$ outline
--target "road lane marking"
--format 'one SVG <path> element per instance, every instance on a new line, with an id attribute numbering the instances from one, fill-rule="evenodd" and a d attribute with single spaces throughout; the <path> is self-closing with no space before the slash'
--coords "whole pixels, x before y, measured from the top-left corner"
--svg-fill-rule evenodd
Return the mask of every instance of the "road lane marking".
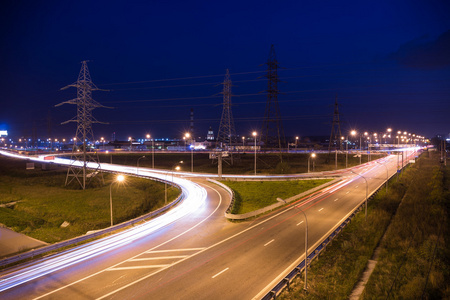
<path id="1" fill-rule="evenodd" d="M 346 194 L 349 194 L 349 191 L 347 191 Z"/>
<path id="2" fill-rule="evenodd" d="M 153 265 L 137 266 L 123 267 L 119 267 L 107 269 L 107 271 L 127 270 L 136 269 L 156 268 L 164 268 L 171 265 L 167 264 L 163 264 L 165 265 Z"/>
<path id="3" fill-rule="evenodd" d="M 337 198 L 333 201 L 338 201 L 340 199 L 338 198 Z"/>
<path id="4" fill-rule="evenodd" d="M 358 186 L 354 187 L 356 188 L 360 187 Z"/>
<path id="5" fill-rule="evenodd" d="M 217 275 L 212 276 L 213 279 L 218 276 L 220 275 L 229 269 L 229 267 L 227 267 L 227 268 L 216 274 Z"/>
<path id="6" fill-rule="evenodd" d="M 135 261 L 146 261 L 151 260 L 168 259 L 173 259 L 189 257 L 186 255 L 181 255 L 179 256 L 165 256 L 159 257 L 141 258 L 137 258 L 128 260 L 128 262 Z"/>
<path id="7" fill-rule="evenodd" d="M 298 226 L 304 222 L 305 221 L 302 221 L 300 222 L 295 226 Z"/>
<path id="8" fill-rule="evenodd" d="M 268 242 L 265 244 L 263 245 L 266 246 L 273 242 L 274 240 L 273 238 L 272 240 Z"/>
<path id="9" fill-rule="evenodd" d="M 325 208 L 322 208 L 318 210 L 319 212 L 323 210 Z"/>
<path id="10" fill-rule="evenodd" d="M 182 249 L 177 249 L 159 250 L 150 250 L 143 252 L 146 253 L 157 253 L 174 252 L 192 251 L 200 251 L 204 249 L 205 248 L 186 248 Z"/>

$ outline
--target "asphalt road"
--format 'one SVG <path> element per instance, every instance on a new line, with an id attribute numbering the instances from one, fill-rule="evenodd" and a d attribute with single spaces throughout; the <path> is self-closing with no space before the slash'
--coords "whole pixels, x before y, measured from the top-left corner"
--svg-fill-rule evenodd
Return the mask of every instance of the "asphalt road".
<path id="1" fill-rule="evenodd" d="M 54 264 L 50 258 L 61 257 L 62 268 L 0 292 L 0 299 L 201 299 L 246 299 L 259 298 L 287 271 L 304 258 L 305 220 L 300 208 L 305 211 L 308 219 L 308 245 L 310 249 L 324 237 L 352 211 L 364 201 L 366 193 L 366 184 L 363 178 L 348 171 L 343 173 L 342 181 L 308 198 L 302 199 L 281 209 L 251 221 L 236 223 L 228 222 L 223 216 L 230 200 L 228 194 L 219 187 L 200 179 L 194 180 L 207 191 L 207 199 L 198 209 L 159 229 L 112 250 L 103 249 L 101 255 L 96 255 L 71 265 L 63 265 L 67 258 L 87 249 L 89 245 L 84 245 L 63 253 L 19 266 L 0 275 L 0 289 L 13 277 L 26 276 L 27 272 L 44 264 Z M 380 163 L 372 162 L 351 170 L 367 178 L 369 193 L 380 186 L 386 178 L 386 165 L 391 176 L 397 169 L 397 158 L 392 156 Z"/>

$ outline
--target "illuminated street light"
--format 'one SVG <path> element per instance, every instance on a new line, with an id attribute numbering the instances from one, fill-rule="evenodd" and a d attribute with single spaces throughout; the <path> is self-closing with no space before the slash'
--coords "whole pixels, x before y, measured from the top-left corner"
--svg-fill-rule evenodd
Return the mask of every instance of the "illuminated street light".
<path id="1" fill-rule="evenodd" d="M 132 149 L 132 137 L 129 137 L 128 139 L 130 142 L 130 153 Z"/>
<path id="2" fill-rule="evenodd" d="M 313 173 L 314 171 L 314 159 L 316 156 L 315 152 L 314 154 L 313 152 L 308 158 L 308 173 L 310 173 L 310 160 L 312 157 L 313 161 Z"/>
<path id="3" fill-rule="evenodd" d="M 195 142 L 194 140 L 194 145 L 190 145 L 191 151 L 191 172 L 193 172 L 193 151 L 195 143 Z M 185 134 L 186 140 L 191 137 L 190 133 L 187 133 Z M 192 144 L 192 139 L 191 142 Z"/>
<path id="4" fill-rule="evenodd" d="M 154 168 L 154 140 L 152 137 L 152 168 Z M 148 134 L 146 135 L 147 139 L 150 139 L 151 135 L 150 137 L 150 134 Z"/>
<path id="5" fill-rule="evenodd" d="M 297 143 L 299 139 L 299 138 L 297 135 L 295 138 L 295 151 L 297 154 Z"/>
<path id="6" fill-rule="evenodd" d="M 368 183 L 366 178 L 360 174 L 357 173 L 352 170 L 349 170 L 353 173 L 361 177 L 365 180 L 366 185 L 366 189 L 365 206 L 365 219 L 367 222 L 367 208 L 368 192 Z"/>
<path id="7" fill-rule="evenodd" d="M 255 131 L 253 131 L 252 134 L 254 138 L 254 173 L 256 176 L 256 146 L 257 136 L 257 132 Z"/>
<path id="8" fill-rule="evenodd" d="M 123 181 L 125 179 L 123 175 L 119 175 L 115 178 L 117 179 L 111 183 L 110 188 L 110 206 L 111 222 L 111 226 L 113 226 L 113 215 L 112 198 L 112 186 L 115 182 L 119 183 Z"/>
<path id="9" fill-rule="evenodd" d="M 242 138 L 243 147 L 245 147 L 245 143 L 244 145 L 245 141 L 245 137 L 243 135 Z M 244 152 L 244 149 L 243 150 Z"/>

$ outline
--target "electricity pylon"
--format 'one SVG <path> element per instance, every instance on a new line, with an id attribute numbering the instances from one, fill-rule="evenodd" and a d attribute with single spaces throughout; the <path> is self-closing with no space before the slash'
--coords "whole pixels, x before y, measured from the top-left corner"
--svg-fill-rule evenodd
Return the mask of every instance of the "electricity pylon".
<path id="1" fill-rule="evenodd" d="M 71 156 L 71 164 L 69 165 L 65 185 L 69 185 L 72 181 L 77 180 L 83 190 L 86 189 L 87 185 L 95 178 L 104 183 L 103 176 L 100 165 L 98 155 L 91 145 L 94 145 L 94 136 L 92 126 L 93 123 L 107 124 L 107 123 L 97 121 L 92 115 L 92 111 L 96 108 L 104 106 L 92 99 L 92 91 L 99 90 L 92 81 L 90 75 L 87 65 L 87 61 L 82 61 L 82 66 L 78 78 L 76 82 L 60 89 L 63 90 L 71 87 L 77 87 L 77 98 L 60 103 L 54 106 L 60 106 L 64 104 L 73 104 L 77 105 L 77 116 L 70 120 L 66 121 L 60 124 L 65 124 L 76 121 L 77 125 L 76 133 L 73 139 L 73 148 Z"/>
<path id="2" fill-rule="evenodd" d="M 341 131 L 339 114 L 337 96 L 336 94 L 334 109 L 333 119 L 330 138 L 329 143 L 328 151 L 331 152 L 332 145 L 335 145 L 335 149 L 339 145 L 340 150 L 342 150 L 342 146 L 341 139 L 342 136 Z M 339 133 L 339 136 L 336 135 Z"/>
<path id="3" fill-rule="evenodd" d="M 223 108 L 221 120 L 218 133 L 216 142 L 216 146 L 223 147 L 230 147 L 234 143 L 236 143 L 236 134 L 233 117 L 231 109 L 231 95 L 232 97 L 231 88 L 232 85 L 230 77 L 229 71 L 227 68 L 225 78 L 223 84 Z"/>
<path id="4" fill-rule="evenodd" d="M 267 100 L 266 104 L 265 113 L 261 134 L 261 139 L 267 148 L 268 145 L 274 145 L 278 146 L 281 154 L 282 147 L 285 143 L 285 139 L 284 132 L 280 116 L 278 101 L 278 95 L 279 91 L 277 86 L 279 81 L 277 72 L 279 63 L 276 59 L 274 45 L 272 45 L 267 63 L 268 68 L 266 77 L 268 78 Z"/>

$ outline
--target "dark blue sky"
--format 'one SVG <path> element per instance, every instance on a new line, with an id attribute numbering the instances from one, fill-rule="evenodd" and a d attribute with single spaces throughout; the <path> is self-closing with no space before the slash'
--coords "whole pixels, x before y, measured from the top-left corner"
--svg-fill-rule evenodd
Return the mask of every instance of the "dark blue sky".
<path id="1" fill-rule="evenodd" d="M 75 133 L 75 124 L 58 125 L 76 114 L 75 105 L 66 105 L 54 108 L 56 104 L 76 97 L 76 89 L 58 90 L 76 81 L 82 60 L 88 60 L 92 79 L 99 88 L 110 89 L 110 92 L 94 92 L 94 100 L 115 109 L 94 109 L 94 117 L 111 124 L 94 126 L 95 137 L 110 137 L 113 131 L 120 138 L 131 136 L 139 138 L 149 132 L 156 137 L 181 137 L 188 126 L 190 108 L 194 107 L 197 135 L 205 135 L 209 125 L 217 132 L 222 110 L 221 86 L 226 68 L 230 70 L 233 87 L 233 111 L 237 133 L 243 135 L 261 127 L 265 107 L 267 82 L 264 78 L 270 47 L 274 43 L 280 67 L 279 104 L 286 135 L 330 135 L 334 98 L 338 95 L 343 134 L 351 129 L 374 131 L 382 131 L 389 127 L 429 136 L 450 131 L 450 1 L 136 1 L 2 1 L 0 13 L 0 85 L 0 127 L 7 127 L 12 135 L 30 136 L 34 125 L 41 137 L 48 135 L 47 119 L 51 115 L 53 136 L 61 138 Z"/>

